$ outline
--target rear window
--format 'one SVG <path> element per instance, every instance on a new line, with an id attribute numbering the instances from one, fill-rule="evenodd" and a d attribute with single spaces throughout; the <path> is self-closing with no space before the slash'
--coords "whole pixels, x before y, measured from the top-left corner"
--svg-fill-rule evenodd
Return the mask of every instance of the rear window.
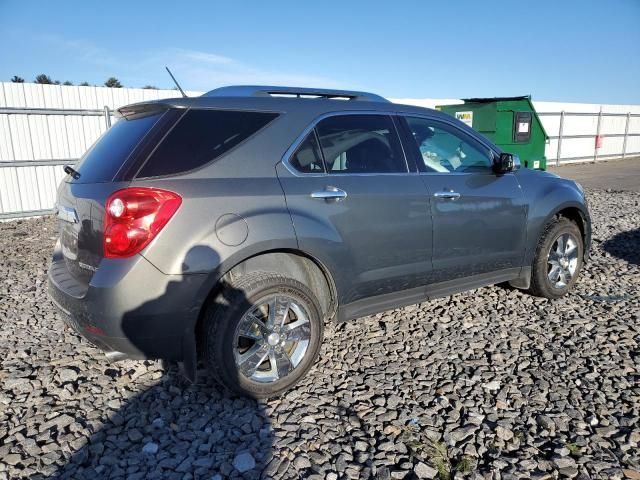
<path id="1" fill-rule="evenodd" d="M 126 161 L 131 153 L 144 137 L 153 127 L 162 115 L 162 113 L 151 114 L 120 119 L 92 146 L 74 168 L 80 173 L 80 177 L 74 183 L 93 183 L 108 182 L 112 180 L 120 168 Z"/>
<path id="2" fill-rule="evenodd" d="M 276 118 L 278 114 L 273 113 L 212 110 L 189 110 L 179 121 L 153 153 L 138 173 L 136 177 L 149 177 L 175 174 L 188 171 L 205 165 L 228 151 L 247 139 Z"/>

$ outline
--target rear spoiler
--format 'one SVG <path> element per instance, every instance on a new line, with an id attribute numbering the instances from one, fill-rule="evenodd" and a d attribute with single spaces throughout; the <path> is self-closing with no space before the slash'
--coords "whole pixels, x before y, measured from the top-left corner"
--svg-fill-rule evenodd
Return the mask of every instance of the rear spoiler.
<path id="1" fill-rule="evenodd" d="M 183 109 L 188 107 L 182 106 L 176 106 L 169 102 L 161 101 L 155 101 L 153 102 L 144 102 L 123 106 L 116 110 L 116 117 L 120 118 L 131 119 L 153 114 L 167 110 L 170 108 L 179 108 Z"/>

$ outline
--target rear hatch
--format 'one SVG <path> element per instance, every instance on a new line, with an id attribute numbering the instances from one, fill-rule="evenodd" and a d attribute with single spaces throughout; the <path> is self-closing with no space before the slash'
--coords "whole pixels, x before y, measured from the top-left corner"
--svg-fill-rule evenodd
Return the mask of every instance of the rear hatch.
<path id="1" fill-rule="evenodd" d="M 132 180 L 171 176 L 201 168 L 247 140 L 278 117 L 278 113 L 219 109 L 183 109 L 171 108 L 159 103 L 129 106 L 119 110 L 123 117 L 106 132 L 83 157 L 58 188 L 57 212 L 60 231 L 60 250 L 54 257 L 50 273 L 59 286 L 75 296 L 82 296 L 104 255 L 103 243 L 106 200 L 116 191 L 131 186 Z M 111 249 L 116 240 L 109 238 Z"/>
<path id="2" fill-rule="evenodd" d="M 75 171 L 65 177 L 58 188 L 56 210 L 59 232 L 59 250 L 54 257 L 50 272 L 57 284 L 75 296 L 81 296 L 86 289 L 103 256 L 103 224 L 105 213 L 104 206 L 108 197 L 115 191 L 127 186 L 147 153 L 158 140 L 161 127 L 174 120 L 181 112 L 152 104 L 128 111 L 108 130 L 103 134 L 74 167 Z"/>

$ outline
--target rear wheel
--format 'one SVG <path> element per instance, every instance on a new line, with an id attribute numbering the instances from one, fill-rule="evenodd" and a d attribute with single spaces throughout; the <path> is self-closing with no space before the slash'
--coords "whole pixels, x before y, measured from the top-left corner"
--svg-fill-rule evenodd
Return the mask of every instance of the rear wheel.
<path id="1" fill-rule="evenodd" d="M 539 242 L 533 264 L 531 286 L 529 290 L 532 294 L 552 299 L 558 298 L 566 294 L 577 281 L 582 266 L 584 247 L 581 232 L 575 223 L 565 218 L 558 218 L 548 224 Z"/>
<path id="2" fill-rule="evenodd" d="M 302 283 L 275 273 L 255 272 L 246 275 L 225 288 L 206 312 L 204 338 L 205 359 L 216 377 L 224 386 L 241 394 L 257 398 L 275 396 L 290 388 L 309 370 L 317 356 L 322 341 L 323 323 L 319 303 L 311 291 Z"/>

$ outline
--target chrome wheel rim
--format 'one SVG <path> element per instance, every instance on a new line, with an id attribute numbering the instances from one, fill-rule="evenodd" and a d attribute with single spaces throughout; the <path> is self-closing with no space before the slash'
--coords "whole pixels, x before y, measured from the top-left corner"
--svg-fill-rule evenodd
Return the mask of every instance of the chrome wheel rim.
<path id="1" fill-rule="evenodd" d="M 245 312 L 236 329 L 234 337 L 234 356 L 237 369 L 245 377 L 253 381 L 270 384 L 287 376 L 300 364 L 306 353 L 311 339 L 311 326 L 307 311 L 294 299 L 285 295 L 272 295 L 263 298 Z"/>
<path id="2" fill-rule="evenodd" d="M 554 288 L 563 288 L 567 286 L 576 273 L 578 262 L 578 241 L 571 233 L 563 233 L 557 237 L 550 249 L 547 260 L 548 266 L 548 278 Z"/>

